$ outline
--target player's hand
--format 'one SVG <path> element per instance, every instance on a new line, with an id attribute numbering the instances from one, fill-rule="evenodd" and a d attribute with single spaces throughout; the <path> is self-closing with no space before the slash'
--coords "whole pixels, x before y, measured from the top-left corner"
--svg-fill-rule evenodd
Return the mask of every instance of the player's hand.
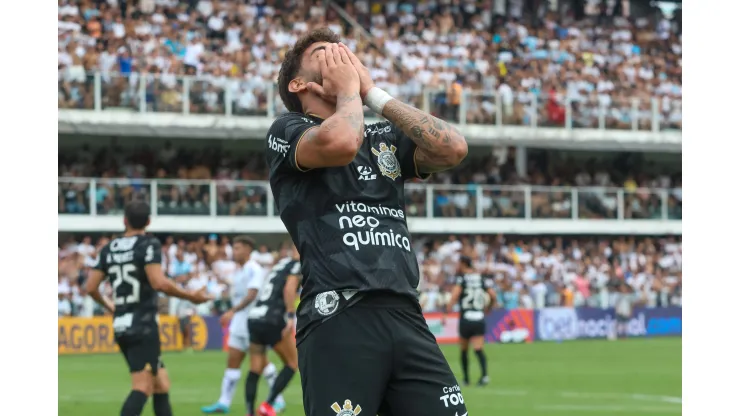
<path id="1" fill-rule="evenodd" d="M 348 46 L 340 42 L 339 47 L 347 53 L 351 62 L 357 71 L 358 73 L 360 84 L 360 94 L 363 101 L 368 91 L 375 86 L 369 71 L 354 53 L 350 50 Z"/>
<path id="2" fill-rule="evenodd" d="M 213 299 L 213 297 L 207 293 L 207 287 L 203 287 L 197 291 L 191 293 L 191 297 L 190 297 L 189 301 L 195 304 L 199 304 L 204 303 Z"/>
<path id="3" fill-rule="evenodd" d="M 319 52 L 317 58 L 320 64 L 320 69 L 323 80 L 323 85 L 310 81 L 307 85 L 308 90 L 331 102 L 336 102 L 336 96 L 349 96 L 360 93 L 360 82 L 358 73 L 347 54 L 346 49 L 342 49 L 336 44 L 328 44 L 325 50 Z"/>
<path id="4" fill-rule="evenodd" d="M 221 316 L 220 321 L 222 325 L 223 326 L 227 325 L 233 318 L 234 314 L 234 311 L 230 309 Z"/>

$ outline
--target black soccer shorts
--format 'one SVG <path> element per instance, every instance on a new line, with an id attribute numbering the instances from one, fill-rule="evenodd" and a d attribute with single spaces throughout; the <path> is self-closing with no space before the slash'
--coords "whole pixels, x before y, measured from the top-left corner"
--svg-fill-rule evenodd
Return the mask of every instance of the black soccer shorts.
<path id="1" fill-rule="evenodd" d="M 257 321 L 252 321 L 250 320 L 248 324 L 249 328 L 249 341 L 253 344 L 272 347 L 282 340 L 282 332 L 285 326 L 277 325 L 272 323 Z"/>
<path id="2" fill-rule="evenodd" d="M 339 314 L 311 329 L 297 345 L 304 406 L 306 416 L 322 416 L 338 414 L 342 416 L 357 415 L 361 411 L 363 415 L 441 416 L 468 415 L 459 385 L 425 320 L 418 303 L 409 298 L 386 295 L 368 296 Z"/>
<path id="3" fill-rule="evenodd" d="M 122 335 L 116 337 L 116 341 L 126 361 L 131 373 L 138 372 L 146 370 L 151 371 L 153 375 L 157 375 L 158 369 L 164 368 L 164 364 L 161 359 L 161 345 L 158 332 L 146 335 Z"/>
<path id="4" fill-rule="evenodd" d="M 467 340 L 473 337 L 479 336 L 483 336 L 485 333 L 485 320 L 476 321 L 472 321 L 461 319 L 458 326 L 459 338 Z"/>

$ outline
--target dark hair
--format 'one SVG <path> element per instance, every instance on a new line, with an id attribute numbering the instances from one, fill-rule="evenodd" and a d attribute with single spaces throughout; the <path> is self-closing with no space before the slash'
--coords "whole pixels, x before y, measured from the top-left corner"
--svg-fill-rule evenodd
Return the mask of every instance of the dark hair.
<path id="1" fill-rule="evenodd" d="M 255 241 L 250 237 L 245 235 L 241 235 L 234 238 L 233 243 L 236 244 L 238 243 L 253 248 L 257 247 Z"/>
<path id="2" fill-rule="evenodd" d="M 301 68 L 302 54 L 313 44 L 319 42 L 338 43 L 340 40 L 339 36 L 326 27 L 322 28 L 316 29 L 299 38 L 293 47 L 287 51 L 279 72 L 278 81 L 278 87 L 281 99 L 288 110 L 292 112 L 303 112 L 303 107 L 297 95 L 289 91 L 289 84 L 298 74 Z"/>
<path id="3" fill-rule="evenodd" d="M 124 211 L 124 213 L 127 224 L 130 229 L 139 230 L 143 230 L 148 224 L 150 216 L 150 206 L 146 202 L 140 201 L 133 201 L 126 204 Z"/>

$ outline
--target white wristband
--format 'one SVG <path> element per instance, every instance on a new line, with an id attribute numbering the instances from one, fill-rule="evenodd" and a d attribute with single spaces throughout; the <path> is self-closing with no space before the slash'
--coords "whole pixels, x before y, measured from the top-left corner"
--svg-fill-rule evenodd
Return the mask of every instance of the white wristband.
<path id="1" fill-rule="evenodd" d="M 365 97 L 364 104 L 374 112 L 377 114 L 381 115 L 384 107 L 393 97 L 389 94 L 383 90 L 377 87 L 372 87 L 368 92 Z"/>

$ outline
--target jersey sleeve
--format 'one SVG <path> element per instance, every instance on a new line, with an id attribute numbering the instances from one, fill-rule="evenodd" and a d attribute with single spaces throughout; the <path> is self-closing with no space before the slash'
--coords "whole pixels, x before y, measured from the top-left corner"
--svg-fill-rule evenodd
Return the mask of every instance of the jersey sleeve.
<path id="1" fill-rule="evenodd" d="M 302 281 L 301 264 L 300 262 L 295 262 L 292 266 L 289 275 L 291 275 L 296 276 L 299 280 L 300 283 Z"/>
<path id="2" fill-rule="evenodd" d="M 489 290 L 487 289 L 492 289 L 495 287 L 493 278 L 491 277 L 493 276 L 483 276 L 483 283 L 484 289 Z"/>
<path id="3" fill-rule="evenodd" d="M 107 244 L 101 250 L 94 264 L 93 269 L 100 271 L 105 273 L 107 269 L 107 258 L 109 251 Z"/>
<path id="4" fill-rule="evenodd" d="M 393 124 L 391 130 L 396 139 L 396 143 L 398 147 L 398 158 L 401 165 L 401 172 L 404 180 L 408 180 L 416 178 L 424 180 L 428 178 L 430 174 L 420 172 L 416 163 L 415 157 L 418 147 L 402 130 L 394 125 Z"/>
<path id="5" fill-rule="evenodd" d="M 255 266 L 249 265 L 247 272 L 250 277 L 247 284 L 247 290 L 251 289 L 255 289 L 259 290 L 261 288 L 263 280 L 263 272 L 259 266 Z"/>
<path id="6" fill-rule="evenodd" d="M 143 265 L 158 264 L 162 264 L 162 248 L 161 244 L 157 238 L 152 237 L 139 246 L 136 253 Z"/>
<path id="7" fill-rule="evenodd" d="M 459 275 L 455 277 L 455 285 L 462 286 L 464 285 L 464 277 L 460 275 Z"/>
<path id="8" fill-rule="evenodd" d="M 318 128 L 320 125 L 299 113 L 288 113 L 277 118 L 270 127 L 266 140 L 266 159 L 271 175 L 278 172 L 305 172 L 309 170 L 301 168 L 298 164 L 296 151 L 299 143 L 305 135 L 307 131 L 313 128 Z"/>

